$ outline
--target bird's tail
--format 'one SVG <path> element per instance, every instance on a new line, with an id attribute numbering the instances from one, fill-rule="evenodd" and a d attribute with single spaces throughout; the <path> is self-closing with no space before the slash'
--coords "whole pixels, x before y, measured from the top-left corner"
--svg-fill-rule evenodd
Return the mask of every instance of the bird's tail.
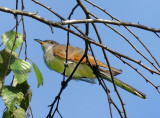
<path id="1" fill-rule="evenodd" d="M 114 77 L 114 81 L 116 85 L 129 92 L 135 95 L 144 99 L 147 99 L 145 94 L 143 93 L 131 86 L 115 78 Z M 103 78 L 108 81 L 112 83 L 112 79 L 109 74 L 101 70 L 100 73 L 102 77 Z"/>

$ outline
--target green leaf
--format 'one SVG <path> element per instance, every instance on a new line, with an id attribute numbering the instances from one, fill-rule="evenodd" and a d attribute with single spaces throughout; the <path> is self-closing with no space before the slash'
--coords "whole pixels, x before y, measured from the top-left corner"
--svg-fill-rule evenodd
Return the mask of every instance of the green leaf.
<path id="1" fill-rule="evenodd" d="M 17 98 L 16 105 L 20 105 L 21 103 L 24 98 L 24 94 L 22 92 L 18 92 L 17 94 Z"/>
<path id="2" fill-rule="evenodd" d="M 29 105 L 29 103 L 31 100 L 32 92 L 30 88 L 29 90 L 30 87 L 27 82 L 28 81 L 23 82 L 22 84 L 18 84 L 16 85 L 16 89 L 17 89 L 24 94 L 24 98 L 21 103 L 20 106 L 22 108 L 26 111 Z"/>
<path id="3" fill-rule="evenodd" d="M 6 49 L 1 50 L 0 52 L 1 58 L 2 56 L 3 63 L 0 63 L 0 80 L 1 82 L 4 78 L 4 77 L 7 70 L 7 74 L 6 75 L 8 75 L 9 74 L 11 70 L 6 67 L 8 67 L 9 59 L 11 51 L 11 50 L 4 48 Z M 12 60 L 17 57 L 17 53 L 13 51 L 11 55 L 11 60 Z"/>
<path id="4" fill-rule="evenodd" d="M 0 56 L 0 64 L 4 63 L 3 62 L 3 59 L 1 55 Z"/>
<path id="5" fill-rule="evenodd" d="M 21 108 L 17 108 L 13 113 L 14 118 L 25 118 L 26 114 L 25 116 L 25 110 Z"/>
<path id="6" fill-rule="evenodd" d="M 12 112 L 11 112 L 7 110 L 3 113 L 3 117 L 1 118 L 25 118 L 26 117 L 25 112 L 25 110 L 21 108 L 17 108 Z"/>
<path id="7" fill-rule="evenodd" d="M 14 105 L 20 105 L 22 100 L 23 100 L 24 95 L 23 94 L 23 93 L 18 91 L 15 87 L 9 86 L 4 86 L 3 89 L 2 93 L 2 97 L 4 101 L 6 106 L 8 109 L 8 110 L 13 112 L 15 110 L 16 106 Z"/>
<path id="8" fill-rule="evenodd" d="M 17 86 L 18 82 L 15 76 L 14 75 L 12 86 L 15 87 Z"/>
<path id="9" fill-rule="evenodd" d="M 22 82 L 23 84 L 24 80 L 25 82 L 28 77 L 28 73 L 31 72 L 31 66 L 29 62 L 28 64 L 28 62 L 21 59 L 14 59 L 12 63 L 10 64 L 10 68 L 11 68 L 15 76 L 15 77 L 20 85 Z"/>
<path id="10" fill-rule="evenodd" d="M 3 42 L 7 48 L 12 49 L 16 35 L 16 32 L 14 31 L 9 31 L 11 32 L 6 32 L 1 36 L 3 37 L 1 37 Z M 20 45 L 21 47 L 22 41 L 23 43 L 23 38 L 22 34 L 18 33 L 17 32 L 17 36 L 18 36 L 16 40 L 16 42 L 14 46 L 13 51 L 15 51 Z"/>
<path id="11" fill-rule="evenodd" d="M 33 62 L 32 61 L 34 71 L 37 78 L 38 83 L 38 87 L 41 85 L 43 85 L 43 77 L 41 72 L 38 68 L 36 64 Z"/>

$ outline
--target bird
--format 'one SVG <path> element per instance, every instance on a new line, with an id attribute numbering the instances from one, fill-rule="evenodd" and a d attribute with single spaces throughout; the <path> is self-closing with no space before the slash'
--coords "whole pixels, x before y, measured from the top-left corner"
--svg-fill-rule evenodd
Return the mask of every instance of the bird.
<path id="1" fill-rule="evenodd" d="M 61 74 L 63 74 L 65 66 L 64 65 L 66 61 L 66 51 L 67 45 L 59 44 L 58 42 L 51 40 L 45 40 L 43 41 L 39 39 L 33 39 L 36 41 L 41 44 L 42 49 L 44 53 L 44 60 L 49 69 L 53 70 Z M 87 56 L 89 61 L 88 63 L 86 57 L 84 58 L 76 70 L 72 77 L 72 79 L 76 80 L 80 80 L 92 83 L 95 83 L 96 74 L 95 73 L 89 64 L 93 65 L 94 66 L 98 65 L 100 74 L 103 79 L 108 81 L 112 83 L 112 78 L 111 78 L 108 65 L 96 59 L 96 62 L 93 56 L 91 54 L 87 53 Z M 82 49 L 81 48 L 69 45 L 68 46 L 68 66 L 66 69 L 65 76 L 70 76 L 72 72 L 81 58 L 84 54 L 85 51 Z M 146 99 L 147 99 L 146 95 L 133 87 L 129 85 L 114 77 L 113 77 L 115 85 L 116 85 L 125 90 L 141 98 Z M 115 76 L 122 73 L 122 71 L 113 67 L 111 67 L 111 71 L 113 76 Z"/>

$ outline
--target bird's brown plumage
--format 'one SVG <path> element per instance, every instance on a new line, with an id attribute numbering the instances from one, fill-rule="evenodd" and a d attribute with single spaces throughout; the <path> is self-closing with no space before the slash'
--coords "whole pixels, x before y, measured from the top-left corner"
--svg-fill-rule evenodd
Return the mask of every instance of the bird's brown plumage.
<path id="1" fill-rule="evenodd" d="M 85 51 L 80 48 L 72 46 L 68 46 L 68 60 L 70 61 L 74 61 L 79 62 L 84 53 L 84 52 Z M 55 45 L 53 48 L 53 53 L 54 55 L 64 59 L 66 58 L 66 45 Z M 88 54 L 87 55 L 90 62 L 93 66 L 96 66 L 96 63 L 97 61 L 97 65 L 101 67 L 103 67 L 107 69 L 108 69 L 108 66 L 102 62 L 98 60 L 96 60 L 96 62 L 95 61 L 95 60 L 92 55 Z M 112 73 L 114 75 L 120 74 L 121 72 L 121 70 L 119 70 L 113 67 L 111 67 Z M 81 63 L 86 63 L 86 56 L 82 61 Z M 109 71 L 104 69 L 101 69 L 104 71 L 108 73 L 109 73 Z"/>

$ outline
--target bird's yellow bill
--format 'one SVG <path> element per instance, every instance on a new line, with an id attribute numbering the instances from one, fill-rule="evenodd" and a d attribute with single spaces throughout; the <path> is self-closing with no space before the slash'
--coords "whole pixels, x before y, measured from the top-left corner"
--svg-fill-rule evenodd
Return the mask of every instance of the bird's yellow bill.
<path id="1" fill-rule="evenodd" d="M 33 39 L 36 41 L 41 44 L 45 44 L 45 42 L 41 40 L 37 39 Z"/>

